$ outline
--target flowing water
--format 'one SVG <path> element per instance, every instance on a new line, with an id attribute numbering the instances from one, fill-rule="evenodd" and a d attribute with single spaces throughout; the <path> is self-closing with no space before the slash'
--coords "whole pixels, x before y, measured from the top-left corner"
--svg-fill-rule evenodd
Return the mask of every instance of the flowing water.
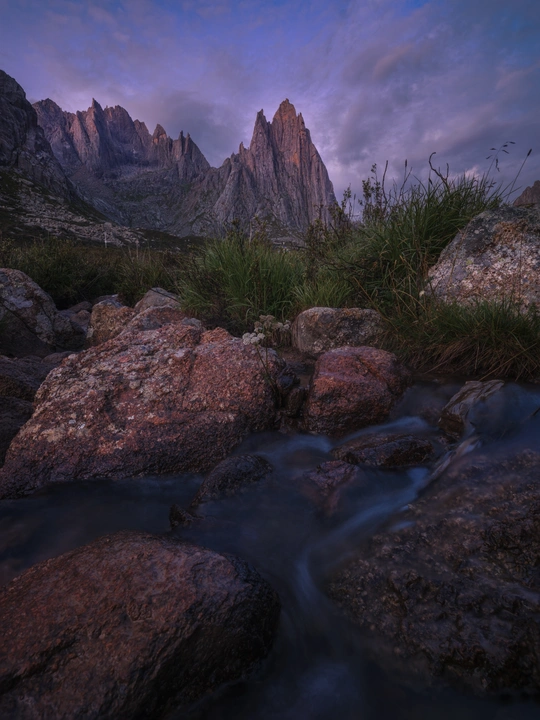
<path id="1" fill-rule="evenodd" d="M 413 501 L 428 481 L 429 471 L 422 467 L 396 471 L 372 470 L 370 488 L 348 494 L 342 510 L 329 517 L 304 496 L 298 481 L 303 473 L 332 458 L 329 451 L 339 443 L 323 436 L 271 432 L 250 436 L 236 453 L 257 453 L 270 461 L 274 469 L 270 476 L 236 496 L 205 505 L 206 519 L 174 531 L 178 536 L 216 550 L 235 553 L 249 560 L 278 591 L 282 604 L 280 625 L 273 652 L 251 680 L 224 688 L 218 696 L 188 710 L 189 720 L 451 720 L 531 720 L 540 718 L 540 704 L 525 698 L 478 698 L 447 689 L 408 687 L 372 661 L 359 631 L 340 615 L 323 593 L 324 583 L 364 539 L 385 523 L 391 529 L 400 527 L 400 511 Z M 169 531 L 168 511 L 172 503 L 187 507 L 201 480 L 201 475 L 185 474 L 140 478 L 119 482 L 95 481 L 62 485 L 22 500 L 0 502 L 0 585 L 33 564 L 86 543 L 107 532 L 135 529 L 159 533 Z M 540 404 L 540 388 L 509 384 L 497 397 L 479 406 L 475 414 L 475 439 L 463 447 L 472 453 L 480 444 L 493 443 L 499 450 L 506 442 L 540 450 L 540 418 L 532 416 Z M 436 438 L 433 418 L 462 383 L 422 382 L 412 388 L 382 430 L 399 429 Z M 187 716 L 184 712 L 171 715 L 171 720 Z"/>

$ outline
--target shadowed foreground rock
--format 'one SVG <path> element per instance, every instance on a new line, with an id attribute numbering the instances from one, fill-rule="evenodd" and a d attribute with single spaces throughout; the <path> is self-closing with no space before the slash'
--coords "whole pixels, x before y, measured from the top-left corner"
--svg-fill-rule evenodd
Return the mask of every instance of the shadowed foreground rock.
<path id="1" fill-rule="evenodd" d="M 272 471 L 272 465 L 262 457 L 254 455 L 240 455 L 227 458 L 217 465 L 202 482 L 190 506 L 190 511 L 202 504 L 226 496 L 235 494 L 247 485 L 262 479 Z"/>
<path id="2" fill-rule="evenodd" d="M 337 460 L 323 463 L 314 470 L 305 473 L 299 478 L 301 491 L 307 497 L 327 515 L 331 516 L 339 509 L 344 495 L 350 488 L 367 488 L 370 484 L 369 477 L 361 468 L 343 461 Z"/>
<path id="3" fill-rule="evenodd" d="M 240 678 L 269 652 L 279 615 L 279 599 L 270 586 L 244 561 L 195 546 L 148 534 L 127 532 L 103 537 L 87 546 L 32 567 L 0 591 L 0 717 L 24 720 L 91 718 L 110 719 L 161 718 L 174 707 L 192 702 L 225 682 Z"/>
<path id="4" fill-rule="evenodd" d="M 393 468 L 421 464 L 427 461 L 432 454 L 434 449 L 432 443 L 427 439 L 402 433 L 373 433 L 352 440 L 339 447 L 332 450 L 332 457 L 353 464 L 364 464 L 372 467 Z"/>
<path id="5" fill-rule="evenodd" d="M 117 337 L 97 347 L 67 358 L 62 365 L 51 372 L 36 395 L 34 415 L 13 441 L 0 474 L 0 497 L 15 497 L 29 493 L 47 484 L 95 477 L 124 478 L 140 474 L 178 471 L 206 471 L 225 457 L 247 433 L 272 427 L 275 420 L 275 390 L 290 382 L 284 362 L 269 349 L 267 366 L 263 367 L 256 350 L 221 329 L 203 333 L 199 324 L 184 320 L 152 330 L 140 331 L 129 328 Z"/>
<path id="6" fill-rule="evenodd" d="M 356 553 L 356 558 L 335 576 L 329 588 L 330 596 L 375 640 L 374 648 L 386 664 L 390 661 L 402 672 L 436 676 L 483 691 L 514 689 L 538 692 L 540 688 L 540 490 L 540 455 L 527 451 L 515 452 L 508 458 L 494 458 L 491 446 L 484 454 L 468 455 L 442 476 L 410 510 L 400 516 L 400 528 L 392 532 L 380 532 Z"/>
<path id="7" fill-rule="evenodd" d="M 410 382 L 410 374 L 391 353 L 371 347 L 342 347 L 325 353 L 318 359 L 309 392 L 304 415 L 305 426 L 308 431 L 328 434 L 336 436 L 380 422 L 386 418 L 392 407 Z"/>
<path id="8" fill-rule="evenodd" d="M 2 331 L 0 335 L 0 352 L 17 356 L 36 355 L 43 357 L 50 354 L 58 347 L 72 347 L 73 329 L 69 319 L 59 313 L 51 297 L 23 272 L 9 268 L 2 268 L 0 272 L 0 321 L 2 325 Z"/>

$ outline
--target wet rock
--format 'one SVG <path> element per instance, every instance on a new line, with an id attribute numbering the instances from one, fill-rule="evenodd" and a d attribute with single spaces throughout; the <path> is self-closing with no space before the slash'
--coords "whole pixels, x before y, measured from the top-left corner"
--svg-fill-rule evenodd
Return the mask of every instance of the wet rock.
<path id="1" fill-rule="evenodd" d="M 5 268 L 0 270 L 0 323 L 2 323 L 2 332 L 0 336 L 0 352 L 20 357 L 28 355 L 46 356 L 73 335 L 72 327 L 68 319 L 59 314 L 51 297 L 23 272 L 13 269 Z"/>
<path id="2" fill-rule="evenodd" d="M 294 418 L 298 417 L 301 413 L 303 405 L 307 397 L 307 389 L 304 387 L 294 387 L 287 396 L 284 411 L 285 417 Z"/>
<path id="3" fill-rule="evenodd" d="M 300 478 L 300 485 L 303 493 L 327 515 L 333 515 L 338 509 L 341 503 L 344 492 L 353 487 L 357 488 L 369 485 L 370 481 L 365 472 L 356 466 L 339 460 L 324 462 L 314 470 L 306 473 Z"/>
<path id="4" fill-rule="evenodd" d="M 173 529 L 179 526 L 188 526 L 192 524 L 197 518 L 189 513 L 189 512 L 177 504 L 173 504 L 170 508 L 169 515 L 169 521 L 171 529 Z"/>
<path id="5" fill-rule="evenodd" d="M 129 322 L 125 329 L 150 330 L 155 329 L 171 323 L 180 322 L 187 317 L 182 311 L 179 306 L 176 307 L 164 305 L 155 307 L 151 306 L 135 315 Z M 190 320 L 194 326 L 202 328 L 202 324 L 196 319 L 192 318 Z"/>
<path id="6" fill-rule="evenodd" d="M 354 464 L 363 464 L 373 467 L 389 468 L 422 464 L 428 461 L 434 450 L 432 443 L 427 439 L 403 433 L 375 433 L 362 436 L 348 442 L 332 451 L 332 455 L 337 459 Z"/>
<path id="7" fill-rule="evenodd" d="M 205 471 L 227 456 L 247 433 L 273 427 L 276 413 L 276 392 L 286 367 L 273 350 L 268 350 L 268 362 L 263 369 L 256 350 L 219 328 L 205 334 L 187 320 L 144 332 L 130 330 L 104 344 L 67 358 L 51 372 L 36 395 L 34 415 L 13 442 L 0 475 L 0 495 L 12 497 L 30 493 L 46 484 L 99 477 L 120 478 L 175 471 Z"/>
<path id="8" fill-rule="evenodd" d="M 309 392 L 304 414 L 304 421 L 306 429 L 311 432 L 325 433 L 335 436 L 379 422 L 385 419 L 393 406 L 410 382 L 410 373 L 399 363 L 394 355 L 385 351 L 369 347 L 350 348 L 345 347 L 326 352 L 318 359 Z"/>
<path id="9" fill-rule="evenodd" d="M 227 458 L 218 464 L 203 481 L 191 504 L 189 509 L 195 509 L 201 504 L 227 496 L 234 495 L 247 485 L 262 479 L 273 470 L 270 463 L 262 457 L 254 455 L 239 455 Z"/>
<path id="10" fill-rule="evenodd" d="M 134 308 L 136 313 L 141 313 L 149 308 L 166 306 L 175 308 L 181 310 L 178 297 L 162 288 L 156 287 L 149 290 L 139 302 L 137 302 Z"/>
<path id="11" fill-rule="evenodd" d="M 9 397 L 18 398 L 23 400 L 32 401 L 38 389 L 48 374 L 55 367 L 55 362 L 48 362 L 37 357 L 30 356 L 23 358 L 18 358 L 12 359 L 0 355 L 0 397 Z"/>
<path id="12" fill-rule="evenodd" d="M 374 310 L 355 308 L 337 308 L 315 307 L 298 314 L 292 326 L 292 345 L 301 352 L 316 356 L 331 349 L 347 346 L 357 346 L 376 345 L 380 340 L 383 329 L 383 323 L 381 315 Z"/>
<path id="13" fill-rule="evenodd" d="M 508 457 L 498 456 L 491 445 L 485 452 L 466 455 L 427 489 L 421 499 L 400 516 L 400 524 L 393 532 L 382 531 L 356 551 L 355 558 L 335 575 L 329 587 L 330 595 L 373 640 L 373 650 L 384 663 L 391 662 L 396 671 L 419 674 L 423 679 L 434 676 L 482 691 L 517 689 L 537 692 L 540 688 L 540 665 L 537 660 L 540 643 L 540 483 L 540 455 L 529 451 L 515 451 Z"/>
<path id="14" fill-rule="evenodd" d="M 269 652 L 279 615 L 279 601 L 275 592 L 248 564 L 238 559 L 163 537 L 127 532 L 106 536 L 86 546 L 30 568 L 0 591 L 0 715 L 5 718 L 70 720 L 74 718 L 160 718 L 211 691 L 223 683 L 242 677 Z"/>
<path id="15" fill-rule="evenodd" d="M 472 381 L 468 382 L 454 395 L 443 409 L 438 424 L 445 432 L 454 437 L 459 437 L 471 428 L 470 415 L 479 404 L 484 402 L 497 392 L 501 390 L 504 385 L 504 381 L 495 380 L 486 382 L 476 381 Z"/>
<path id="16" fill-rule="evenodd" d="M 21 427 L 30 419 L 33 409 L 33 403 L 27 400 L 15 397 L 8 397 L 4 396 L 0 398 L 0 467 L 4 462 L 5 456 L 11 442 Z"/>
<path id="17" fill-rule="evenodd" d="M 135 314 L 133 309 L 122 305 L 116 300 L 107 300 L 94 304 L 87 333 L 87 343 L 91 346 L 97 346 L 119 335 L 126 327 Z"/>
<path id="18" fill-rule="evenodd" d="M 513 207 L 504 205 L 497 209 L 483 212 L 471 221 L 442 252 L 438 262 L 429 272 L 429 288 L 437 298 L 446 301 L 456 301 L 463 304 L 486 300 L 500 301 L 504 297 L 514 300 L 524 308 L 540 302 L 540 207 Z"/>

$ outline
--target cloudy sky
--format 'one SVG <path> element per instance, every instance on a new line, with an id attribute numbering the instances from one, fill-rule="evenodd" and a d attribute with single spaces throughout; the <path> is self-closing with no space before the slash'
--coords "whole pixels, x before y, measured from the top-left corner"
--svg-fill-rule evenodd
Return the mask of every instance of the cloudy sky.
<path id="1" fill-rule="evenodd" d="M 388 159 L 391 174 L 400 175 L 405 158 L 416 173 L 422 176 L 430 154 L 436 151 L 435 164 L 449 166 L 452 173 L 487 171 L 491 149 L 513 140 L 509 155 L 500 152 L 500 172 L 494 175 L 503 183 L 511 183 L 530 147 L 533 151 L 518 181 L 524 187 L 540 177 L 540 0 L 37 0 L 0 0 L 0 66 L 22 85 L 31 101 L 50 97 L 67 111 L 86 109 L 94 96 L 102 105 L 121 105 L 152 130 L 159 121 L 173 138 L 182 130 L 190 133 L 209 161 L 216 166 L 250 139 L 256 112 L 263 108 L 268 120 L 286 97 L 301 111 L 332 178 L 338 197 L 349 184 L 356 194 L 374 162 L 382 168 Z"/>

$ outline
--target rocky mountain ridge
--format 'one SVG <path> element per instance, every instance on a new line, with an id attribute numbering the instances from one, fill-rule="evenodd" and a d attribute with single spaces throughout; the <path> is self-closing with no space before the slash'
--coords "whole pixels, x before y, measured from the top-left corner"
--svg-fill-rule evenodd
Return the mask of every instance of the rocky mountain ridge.
<path id="1" fill-rule="evenodd" d="M 248 149 L 242 145 L 218 168 L 212 168 L 188 133 L 173 141 L 159 124 L 151 135 L 145 124 L 130 117 L 126 110 L 119 106 L 102 108 L 95 99 L 87 112 L 67 113 L 48 98 L 33 105 L 41 125 L 57 159 L 82 196 L 110 218 L 127 226 L 162 230 L 178 236 L 217 234 L 234 219 L 246 224 L 256 217 L 267 222 L 271 237 L 299 235 L 318 217 L 329 220 L 328 207 L 336 200 L 328 174 L 301 115 L 288 100 L 282 102 L 271 123 L 267 121 L 262 110 L 257 115 L 252 139 Z"/>
<path id="2" fill-rule="evenodd" d="M 112 244 L 119 245 L 144 241 L 144 237 L 141 233 L 110 221 L 108 217 L 97 211 L 95 206 L 85 202 L 55 156 L 42 128 L 39 124 L 36 112 L 26 98 L 23 88 L 11 77 L 0 69 L 0 235 L 8 238 L 69 237 L 80 241 L 99 242 L 106 240 Z"/>

